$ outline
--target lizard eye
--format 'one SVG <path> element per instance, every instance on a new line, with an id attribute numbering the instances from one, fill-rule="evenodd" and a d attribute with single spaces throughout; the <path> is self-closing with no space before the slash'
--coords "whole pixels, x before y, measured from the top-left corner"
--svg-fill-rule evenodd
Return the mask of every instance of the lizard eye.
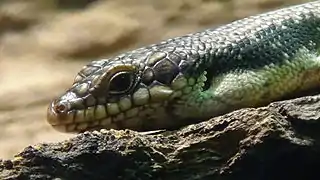
<path id="1" fill-rule="evenodd" d="M 110 68 L 101 75 L 97 76 L 96 76 L 92 79 L 92 83 L 90 88 L 89 91 L 93 94 L 97 96 L 107 94 L 105 93 L 112 95 L 120 95 L 128 92 L 133 88 L 136 83 L 137 78 L 136 74 L 136 70 L 134 66 L 130 65 L 117 65 L 119 66 L 114 66 Z"/>
<path id="2" fill-rule="evenodd" d="M 115 74 L 111 77 L 109 84 L 109 93 L 112 94 L 122 94 L 127 92 L 130 91 L 134 84 L 135 78 L 135 76 L 133 72 L 126 71 L 122 71 Z"/>

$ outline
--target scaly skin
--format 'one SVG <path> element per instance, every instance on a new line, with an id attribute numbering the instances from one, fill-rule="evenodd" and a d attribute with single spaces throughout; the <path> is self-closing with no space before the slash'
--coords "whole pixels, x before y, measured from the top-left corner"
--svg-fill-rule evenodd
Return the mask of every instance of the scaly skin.
<path id="1" fill-rule="evenodd" d="M 140 131 L 149 130 L 175 128 L 200 121 L 245 107 L 256 107 L 315 88 L 320 87 L 320 0 L 243 19 L 215 29 L 210 29 L 200 32 L 171 39 L 122 54 L 111 58 L 94 61 L 83 68 L 78 74 L 72 87 L 63 95 L 52 102 L 48 110 L 47 120 L 55 129 L 65 132 L 82 132 L 88 130 L 105 128 L 122 129 L 126 128 Z"/>

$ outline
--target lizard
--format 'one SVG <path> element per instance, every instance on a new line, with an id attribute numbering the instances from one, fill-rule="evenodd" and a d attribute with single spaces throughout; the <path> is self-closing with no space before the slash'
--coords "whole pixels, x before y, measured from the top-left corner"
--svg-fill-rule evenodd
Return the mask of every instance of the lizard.
<path id="1" fill-rule="evenodd" d="M 111 129 L 129 129 L 139 131 L 144 131 L 162 129 L 174 129 L 228 113 L 238 109 L 261 106 L 312 89 L 320 88 L 320 1 L 315 1 L 274 10 L 260 14 L 251 16 L 217 27 L 172 38 L 110 57 L 92 61 L 83 67 L 76 76 L 71 87 L 50 103 L 47 112 L 47 121 L 55 129 L 62 132 L 77 133 L 90 130 Z"/>

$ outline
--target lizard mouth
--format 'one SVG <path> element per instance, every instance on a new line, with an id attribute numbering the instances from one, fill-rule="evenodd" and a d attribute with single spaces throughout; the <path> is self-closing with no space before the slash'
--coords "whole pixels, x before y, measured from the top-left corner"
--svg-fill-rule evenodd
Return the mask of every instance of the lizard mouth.
<path id="1" fill-rule="evenodd" d="M 88 130 L 92 130 L 104 128 L 109 129 L 117 129 L 121 128 L 122 124 L 120 123 L 124 120 L 127 121 L 131 119 L 138 118 L 144 110 L 144 106 L 136 107 L 130 106 L 131 103 L 127 104 L 126 110 L 120 108 L 118 103 L 109 103 L 106 105 L 96 105 L 88 107 L 84 109 L 71 109 L 71 103 L 66 101 L 53 101 L 49 106 L 47 112 L 47 120 L 50 125 L 55 129 L 61 132 L 82 132 Z"/>
<path id="2" fill-rule="evenodd" d="M 60 98 L 51 102 L 47 110 L 47 121 L 53 128 L 61 132 L 75 132 L 73 133 L 83 132 L 89 130 L 110 129 L 124 129 L 126 128 L 134 130 L 138 130 L 143 129 L 144 123 L 149 120 L 157 118 L 161 114 L 160 111 L 165 108 L 165 104 L 172 92 L 171 90 L 160 88 L 158 87 L 153 99 L 155 101 L 147 101 L 137 104 L 141 98 L 140 96 L 126 96 L 113 103 L 93 104 L 89 106 L 84 104 L 85 98 L 78 98 L 74 96 L 70 96 L 68 93 Z M 154 99 L 156 95 L 158 99 Z M 65 98 L 67 97 L 73 97 L 71 98 Z"/>

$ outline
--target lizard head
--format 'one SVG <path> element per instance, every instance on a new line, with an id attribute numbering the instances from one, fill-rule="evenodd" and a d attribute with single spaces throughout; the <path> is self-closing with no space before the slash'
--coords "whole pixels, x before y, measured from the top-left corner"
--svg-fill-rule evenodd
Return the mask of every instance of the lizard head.
<path id="1" fill-rule="evenodd" d="M 170 118 L 173 119 L 173 114 L 171 113 L 173 101 L 177 101 L 178 98 L 183 95 L 182 90 L 188 84 L 187 80 L 182 73 L 180 64 L 168 59 L 166 53 L 159 52 L 146 56 L 141 56 L 132 60 L 132 58 L 119 58 L 95 61 L 83 67 L 76 77 L 71 88 L 67 90 L 64 94 L 52 101 L 47 112 L 47 121 L 56 129 L 63 132 L 80 132 L 104 128 L 107 129 L 121 129 L 148 130 L 156 128 L 164 128 L 170 126 Z"/>

